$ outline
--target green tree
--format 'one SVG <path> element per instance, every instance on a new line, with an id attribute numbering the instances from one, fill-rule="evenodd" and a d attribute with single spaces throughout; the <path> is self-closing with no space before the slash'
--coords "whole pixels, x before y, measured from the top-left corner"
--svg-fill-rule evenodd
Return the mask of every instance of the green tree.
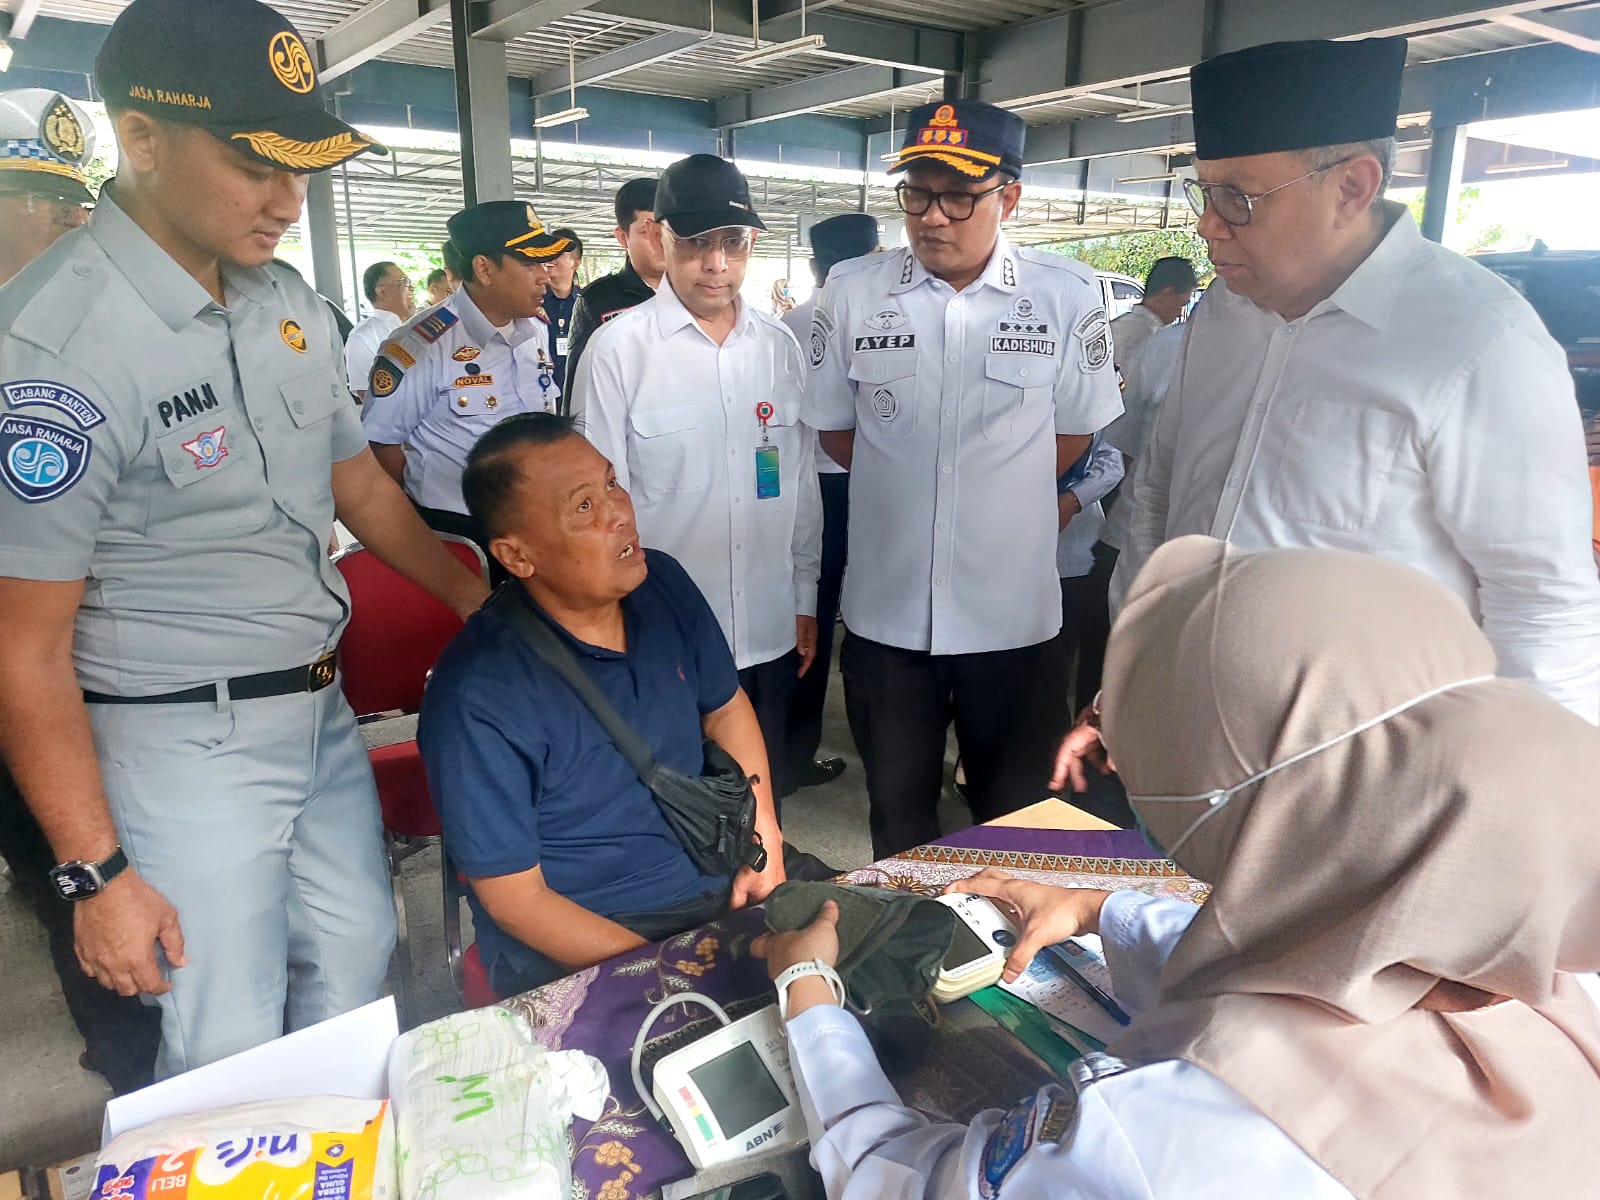
<path id="1" fill-rule="evenodd" d="M 1083 262 L 1094 270 L 1124 274 L 1142 282 L 1157 259 L 1173 256 L 1188 258 L 1195 266 L 1197 274 L 1203 281 L 1212 271 L 1204 239 L 1191 230 L 1167 229 L 1053 244 L 1045 248 Z"/>

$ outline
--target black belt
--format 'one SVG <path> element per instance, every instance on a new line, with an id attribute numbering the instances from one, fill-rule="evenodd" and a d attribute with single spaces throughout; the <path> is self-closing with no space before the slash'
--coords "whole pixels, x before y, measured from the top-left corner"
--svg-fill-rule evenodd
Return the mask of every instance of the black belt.
<path id="1" fill-rule="evenodd" d="M 335 655 L 331 652 L 308 665 L 225 680 L 228 697 L 233 700 L 246 700 L 300 693 L 315 693 L 329 686 L 335 679 Z M 123 696 L 84 691 L 85 702 L 103 704 L 136 704 L 213 703 L 217 701 L 221 684 L 214 683 L 177 691 L 147 696 Z"/>

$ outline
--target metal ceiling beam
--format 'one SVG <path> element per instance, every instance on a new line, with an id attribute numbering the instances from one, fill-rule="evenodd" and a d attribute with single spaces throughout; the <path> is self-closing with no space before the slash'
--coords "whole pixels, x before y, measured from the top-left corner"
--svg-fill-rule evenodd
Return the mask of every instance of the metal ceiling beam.
<path id="1" fill-rule="evenodd" d="M 450 0 L 373 0 L 361 9 L 336 24 L 313 43 L 313 50 L 321 77 L 325 80 L 343 75 L 448 17 Z"/>
<path id="2" fill-rule="evenodd" d="M 597 0 L 474 0 L 472 17 L 472 36 L 486 40 L 508 42 L 553 22 L 559 21 L 592 7 Z"/>
<path id="3" fill-rule="evenodd" d="M 1502 25 L 1589 53 L 1600 53 L 1600 12 L 1592 9 L 1578 12 L 1551 13 L 1535 18 L 1514 14 L 1503 15 L 1497 20 Z"/>
<path id="4" fill-rule="evenodd" d="M 824 36 L 827 47 L 823 53 L 845 60 L 861 63 L 944 72 L 962 70 L 962 35 L 950 31 L 926 28 L 893 21 L 832 12 L 811 13 L 808 9 L 804 32 Z M 779 42 L 800 36 L 801 22 L 797 13 L 770 20 L 763 19 L 761 29 L 763 42 Z"/>
<path id="5" fill-rule="evenodd" d="M 42 0 L 17 0 L 11 13 L 11 23 L 7 36 L 17 40 L 25 39 L 42 6 Z"/>
<path id="6" fill-rule="evenodd" d="M 713 123 L 720 128 L 740 127 L 818 111 L 839 104 L 868 98 L 930 81 L 941 76 L 942 72 L 915 71 L 877 65 L 860 65 L 792 82 L 724 97 L 715 102 Z"/>
<path id="7" fill-rule="evenodd" d="M 576 63 L 576 81 L 571 80 L 566 67 L 551 68 L 532 79 L 533 95 L 537 98 L 560 93 L 572 87 L 596 84 L 608 79 L 661 62 L 705 41 L 708 35 L 682 30 L 657 33 L 614 50 L 594 55 Z"/>
<path id="8" fill-rule="evenodd" d="M 977 98 L 999 104 L 1070 97 L 1073 93 L 1185 74 L 1194 63 L 1213 55 L 1278 40 L 1412 34 L 1477 20 L 1489 20 L 1547 8 L 1550 0 L 1490 4 L 1482 0 L 1342 0 L 1337 5 L 1308 0 L 1123 0 L 977 34 Z"/>

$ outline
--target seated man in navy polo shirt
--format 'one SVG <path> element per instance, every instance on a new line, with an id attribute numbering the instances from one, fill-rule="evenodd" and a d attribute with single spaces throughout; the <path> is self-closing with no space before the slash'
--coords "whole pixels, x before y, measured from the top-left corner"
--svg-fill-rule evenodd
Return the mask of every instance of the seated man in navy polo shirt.
<path id="1" fill-rule="evenodd" d="M 608 463 L 562 416 L 537 413 L 514 416 L 489 431 L 471 451 L 463 477 L 465 504 L 487 531 L 490 550 L 512 578 L 505 586 L 555 624 L 599 688 L 665 764 L 692 775 L 703 769 L 702 739 L 714 739 L 757 781 L 758 829 L 769 855 L 761 875 L 745 868 L 734 878 L 700 876 L 645 786 L 578 698 L 492 608 L 476 613 L 441 657 L 426 693 L 418 736 L 452 863 L 469 877 L 479 942 L 497 992 L 512 994 L 712 919 L 725 909 L 760 902 L 784 878 L 782 838 L 774 814 L 765 748 L 752 706 L 739 687 L 734 660 L 709 606 L 677 561 L 661 552 L 640 548 L 632 503 Z"/>

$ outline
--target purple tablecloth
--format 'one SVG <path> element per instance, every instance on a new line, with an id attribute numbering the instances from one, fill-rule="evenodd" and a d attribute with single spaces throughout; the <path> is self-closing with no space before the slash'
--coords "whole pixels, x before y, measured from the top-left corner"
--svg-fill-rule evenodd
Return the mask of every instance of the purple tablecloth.
<path id="1" fill-rule="evenodd" d="M 635 1200 L 694 1172 L 675 1140 L 652 1121 L 632 1086 L 629 1063 L 633 1040 L 650 1006 L 673 992 L 700 991 L 732 1009 L 734 1018 L 768 1000 L 771 992 L 763 963 L 748 954 L 749 942 L 764 930 L 760 910 L 731 914 L 715 923 L 618 957 L 506 1002 L 526 1014 L 547 1049 L 581 1049 L 600 1059 L 610 1075 L 611 1094 L 597 1123 L 574 1122 L 574 1200 Z M 1153 853 L 1138 832 L 1067 831 L 976 827 L 849 874 L 850 881 L 937 893 L 946 878 L 969 874 L 983 866 L 1001 866 L 1039 879 L 1063 872 L 1088 877 L 1098 886 L 1141 886 L 1155 890 L 1193 884 Z M 652 1049 L 707 1015 L 695 1005 L 671 1009 L 655 1026 Z"/>

